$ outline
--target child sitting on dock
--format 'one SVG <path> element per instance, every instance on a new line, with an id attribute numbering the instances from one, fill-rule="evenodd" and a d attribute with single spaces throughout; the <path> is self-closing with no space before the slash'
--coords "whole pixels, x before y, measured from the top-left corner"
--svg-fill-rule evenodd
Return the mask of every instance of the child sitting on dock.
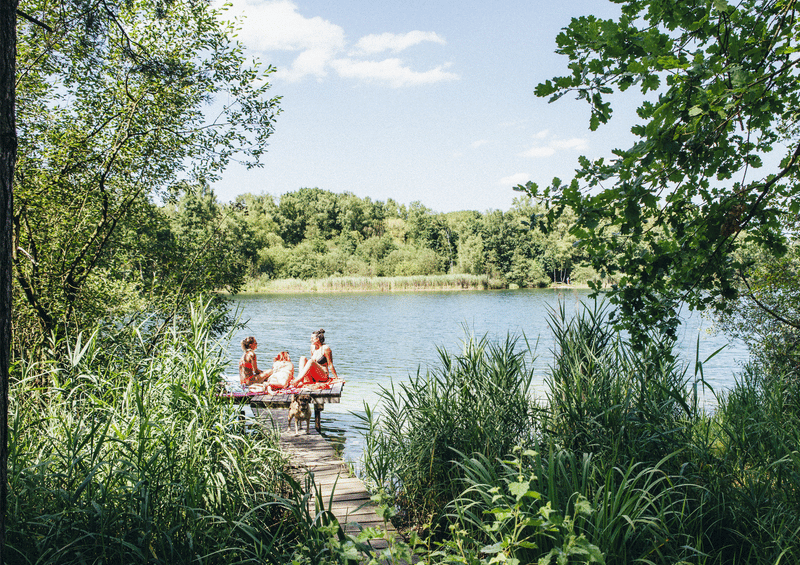
<path id="1" fill-rule="evenodd" d="M 260 373 L 260 380 L 256 381 L 249 385 L 246 385 L 249 393 L 260 393 L 273 394 L 280 390 L 289 387 L 294 376 L 294 365 L 291 360 L 287 351 L 282 351 L 275 357 L 271 368 Z"/>
<path id="2" fill-rule="evenodd" d="M 274 359 L 272 368 L 268 371 L 269 376 L 265 383 L 266 385 L 266 392 L 270 394 L 277 390 L 285 388 L 290 384 L 294 375 L 294 366 L 287 351 L 281 351 Z"/>

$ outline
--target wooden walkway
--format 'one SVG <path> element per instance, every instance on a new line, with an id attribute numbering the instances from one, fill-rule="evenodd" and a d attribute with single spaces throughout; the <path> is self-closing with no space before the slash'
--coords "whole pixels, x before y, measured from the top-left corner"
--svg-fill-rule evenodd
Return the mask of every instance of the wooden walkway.
<path id="1" fill-rule="evenodd" d="M 305 434 L 304 425 L 299 434 L 295 434 L 293 424 L 291 431 L 286 431 L 288 414 L 287 410 L 271 409 L 252 406 L 254 415 L 262 422 L 267 423 L 271 420 L 281 431 L 281 449 L 290 456 L 292 467 L 296 473 L 297 478 L 302 479 L 307 471 L 313 472 L 315 482 L 322 495 L 324 508 L 331 510 L 346 533 L 356 535 L 363 529 L 375 527 L 385 528 L 384 521 L 375 513 L 375 507 L 365 486 L 361 480 L 351 475 L 346 465 L 335 453 L 329 442 L 312 426 L 309 434 Z M 372 539 L 369 544 L 376 550 L 385 549 L 389 545 L 385 539 Z M 396 530 L 388 523 L 389 535 L 396 535 Z M 313 497 L 310 504 L 314 504 Z"/>

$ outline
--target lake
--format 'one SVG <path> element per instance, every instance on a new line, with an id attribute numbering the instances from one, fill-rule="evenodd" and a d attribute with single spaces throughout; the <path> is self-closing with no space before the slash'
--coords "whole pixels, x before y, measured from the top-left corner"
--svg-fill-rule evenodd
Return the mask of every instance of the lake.
<path id="1" fill-rule="evenodd" d="M 237 332 L 229 346 L 231 364 L 229 374 L 236 373 L 242 351 L 240 341 L 249 335 L 257 337 L 259 367 L 268 368 L 277 352 L 287 350 L 296 366 L 301 355 L 308 356 L 310 334 L 321 327 L 326 330 L 326 341 L 331 347 L 337 373 L 346 381 L 341 404 L 326 404 L 322 416 L 323 433 L 341 443 L 345 460 L 357 462 L 363 450 L 363 439 L 355 427 L 359 421 L 350 412 L 364 413 L 364 401 L 373 407 L 377 405 L 380 387 L 406 380 L 409 375 L 439 365 L 438 347 L 457 354 L 469 333 L 479 336 L 488 335 L 491 340 L 504 340 L 508 334 L 520 337 L 519 347 L 525 347 L 524 335 L 535 351 L 532 356 L 539 387 L 552 359 L 553 340 L 548 325 L 548 313 L 561 302 L 570 314 L 584 301 L 590 301 L 588 289 L 521 289 L 497 291 L 447 291 L 435 292 L 238 295 L 235 300 L 246 328 Z M 686 316 L 681 326 L 679 350 L 692 375 L 699 338 L 699 356 L 701 361 L 724 345 L 723 351 L 703 365 L 705 379 L 717 392 L 732 387 L 735 374 L 749 355 L 742 343 L 728 343 L 727 337 L 709 332 L 709 322 L 696 313 Z"/>

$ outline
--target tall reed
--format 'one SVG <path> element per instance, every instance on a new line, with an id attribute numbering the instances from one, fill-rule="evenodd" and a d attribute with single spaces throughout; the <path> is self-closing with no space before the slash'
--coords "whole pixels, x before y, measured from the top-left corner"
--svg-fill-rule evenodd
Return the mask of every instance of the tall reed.
<path id="1" fill-rule="evenodd" d="M 547 433 L 567 449 L 595 453 L 612 461 L 623 459 L 654 464 L 685 444 L 698 414 L 697 402 L 691 391 L 685 369 L 681 369 L 671 351 L 670 343 L 662 341 L 657 335 L 642 351 L 633 348 L 608 323 L 608 305 L 595 302 L 568 319 L 563 306 L 550 314 L 549 324 L 554 336 L 554 361 L 545 379 L 548 401 L 542 424 Z"/>
<path id="2" fill-rule="evenodd" d="M 768 563 L 792 563 L 800 561 L 800 393 L 800 387 L 794 378 L 782 372 L 774 373 L 776 365 L 755 362 L 744 367 L 732 390 L 719 396 L 713 448 L 714 468 L 703 468 L 700 475 L 709 487 L 708 513 L 718 517 L 706 534 L 706 543 L 718 547 L 721 558 L 729 562 Z"/>
<path id="3" fill-rule="evenodd" d="M 211 338 L 211 321 L 203 304 L 195 306 L 183 332 L 177 324 L 149 357 L 136 360 L 107 341 L 80 337 L 59 347 L 68 353 L 59 359 L 34 364 L 21 360 L 15 368 L 10 397 L 8 478 L 10 495 L 8 503 L 6 549 L 9 563 L 242 563 L 259 561 L 257 546 L 290 551 L 288 538 L 282 538 L 282 511 L 266 503 L 286 488 L 282 473 L 284 462 L 271 431 L 259 428 L 245 434 L 237 408 L 217 399 L 215 385 L 223 369 L 222 347 Z"/>
<path id="4" fill-rule="evenodd" d="M 419 371 L 397 389 L 392 386 L 382 389 L 380 394 L 382 411 L 377 422 L 371 410 L 363 417 L 368 446 L 364 462 L 366 473 L 383 489 L 394 496 L 402 517 L 409 523 L 434 523 L 442 515 L 445 505 L 460 492 L 458 462 L 463 454 L 479 453 L 492 460 L 504 456 L 518 443 L 529 441 L 533 433 L 535 406 L 530 396 L 533 373 L 525 359 L 526 353 L 516 351 L 517 340 L 509 337 L 502 343 L 491 343 L 484 337 L 467 339 L 462 353 L 453 356 L 439 349 L 441 365 L 423 374 Z"/>
<path id="5" fill-rule="evenodd" d="M 505 288 L 504 284 L 485 275 L 455 274 L 431 275 L 384 277 L 332 277 L 316 279 L 289 279 L 273 280 L 263 278 L 250 280 L 245 286 L 244 292 L 259 293 L 302 293 L 325 292 L 384 292 L 440 290 L 483 290 L 495 288 Z"/>

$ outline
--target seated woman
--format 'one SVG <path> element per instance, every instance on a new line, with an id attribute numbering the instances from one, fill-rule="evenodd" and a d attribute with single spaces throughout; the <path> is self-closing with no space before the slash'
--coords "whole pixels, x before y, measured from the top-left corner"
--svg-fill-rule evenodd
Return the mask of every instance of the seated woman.
<path id="1" fill-rule="evenodd" d="M 252 384 L 259 383 L 266 379 L 267 375 L 258 369 L 257 364 L 257 357 L 255 353 L 257 347 L 257 343 L 253 335 L 242 340 L 241 345 L 244 352 L 240 360 L 239 369 L 240 383 L 244 388 Z"/>
<path id="2" fill-rule="evenodd" d="M 334 378 L 338 378 L 333 362 L 331 348 L 325 344 L 324 328 L 314 332 L 311 337 L 311 350 L 309 358 L 301 357 L 299 363 L 300 371 L 297 377 L 292 383 L 293 386 L 299 387 L 316 383 L 324 383 L 331 379 L 331 372 Z"/>
<path id="3" fill-rule="evenodd" d="M 274 359 L 272 368 L 266 372 L 268 378 L 264 383 L 266 386 L 266 392 L 271 393 L 289 386 L 294 376 L 294 366 L 287 351 L 281 351 Z"/>

